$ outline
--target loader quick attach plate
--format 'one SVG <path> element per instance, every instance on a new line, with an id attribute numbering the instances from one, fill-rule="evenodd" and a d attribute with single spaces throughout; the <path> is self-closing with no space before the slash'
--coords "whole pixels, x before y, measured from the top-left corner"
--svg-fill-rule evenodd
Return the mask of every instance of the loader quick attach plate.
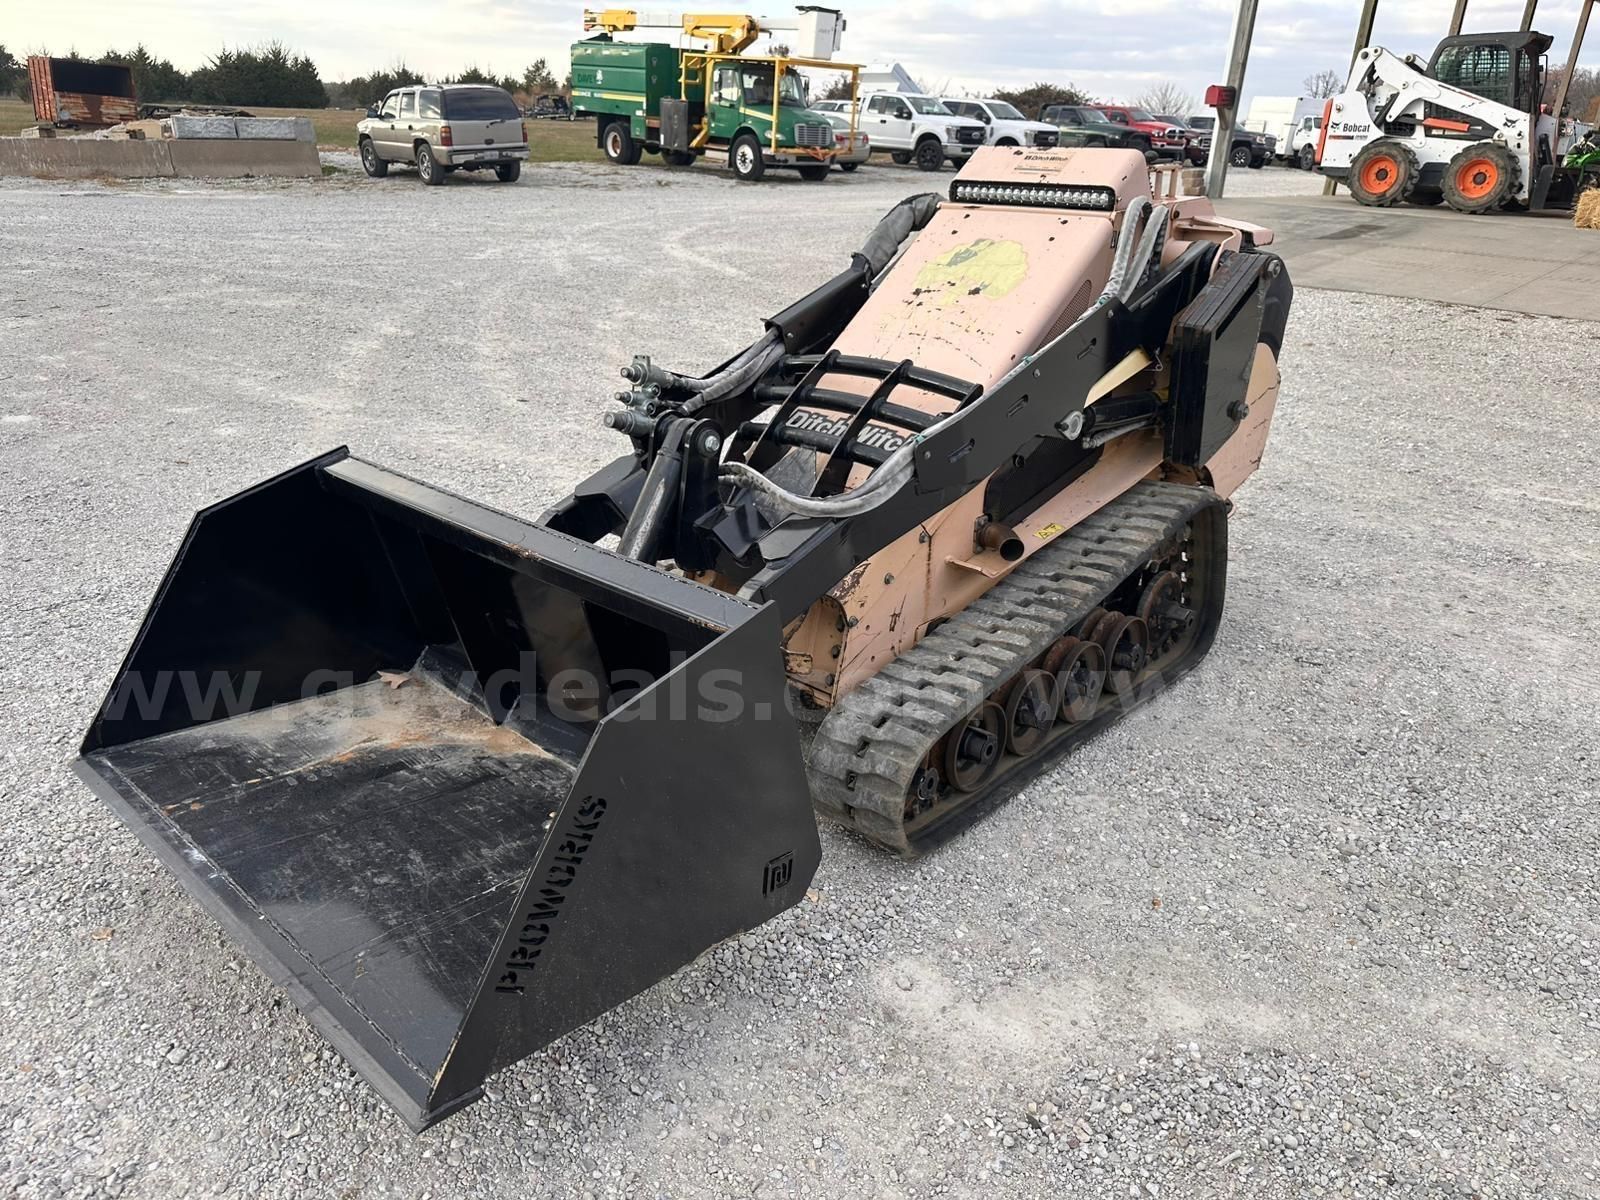
<path id="1" fill-rule="evenodd" d="M 765 921 L 803 897 L 820 855 L 795 728 L 786 711 L 778 614 L 353 459 L 340 449 L 198 515 L 85 742 L 76 768 L 390 1105 L 419 1130 L 477 1097 L 484 1078 L 644 989 L 727 937 Z"/>

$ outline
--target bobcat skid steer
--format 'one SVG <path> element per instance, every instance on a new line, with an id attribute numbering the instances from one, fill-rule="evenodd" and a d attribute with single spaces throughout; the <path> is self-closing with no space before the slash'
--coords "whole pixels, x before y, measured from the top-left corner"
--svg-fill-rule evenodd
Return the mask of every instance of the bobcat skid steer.
<path id="1" fill-rule="evenodd" d="M 1557 159 L 1557 121 L 1541 109 L 1545 78 L 1543 59 L 1552 38 L 1533 31 L 1455 35 L 1440 42 L 1429 59 L 1397 55 L 1379 46 L 1359 51 L 1344 90 L 1326 102 L 1317 161 L 1321 174 L 1347 183 L 1353 197 L 1364 206 L 1389 207 L 1404 202 L 1427 206 L 1443 204 L 1472 215 L 1502 209 L 1572 209 L 1578 196 L 1600 172 Z M 1564 95 L 1573 70 L 1569 64 L 1557 94 Z"/>
<path id="2" fill-rule="evenodd" d="M 78 770 L 386 1100 L 419 1130 L 476 1098 L 485 1078 L 799 901 L 820 862 L 815 808 L 896 853 L 915 853 L 1194 666 L 1210 645 L 1223 607 L 1229 494 L 1259 465 L 1279 386 L 1278 353 L 1293 291 L 1266 231 L 1226 221 L 1128 150 L 978 150 L 944 196 L 915 196 L 890 211 L 846 270 L 773 318 L 755 343 L 708 376 L 685 377 L 638 358 L 606 423 L 626 436 L 626 451 L 535 522 L 498 512 L 335 450 L 198 514 L 83 745 Z"/>

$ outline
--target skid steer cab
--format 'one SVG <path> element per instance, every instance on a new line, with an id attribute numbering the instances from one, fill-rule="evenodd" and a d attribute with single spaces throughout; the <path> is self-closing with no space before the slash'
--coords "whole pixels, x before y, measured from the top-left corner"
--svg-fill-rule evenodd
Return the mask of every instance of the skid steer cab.
<path id="1" fill-rule="evenodd" d="M 1317 161 L 1322 174 L 1347 184 L 1353 197 L 1363 205 L 1386 207 L 1406 202 L 1428 206 L 1444 203 L 1465 214 L 1505 209 L 1571 208 L 1586 183 L 1584 170 L 1563 164 L 1556 155 L 1556 120 L 1541 111 L 1544 77 L 1543 59 L 1552 38 L 1534 31 L 1462 35 L 1444 39 L 1425 62 L 1414 56 L 1400 57 L 1381 47 L 1369 47 L 1359 52 L 1344 91 L 1327 101 Z"/>

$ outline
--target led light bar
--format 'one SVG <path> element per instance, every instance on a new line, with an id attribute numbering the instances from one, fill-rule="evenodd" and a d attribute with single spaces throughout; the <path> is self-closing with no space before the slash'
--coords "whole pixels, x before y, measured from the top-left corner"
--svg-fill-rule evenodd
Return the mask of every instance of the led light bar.
<path id="1" fill-rule="evenodd" d="M 1109 211 L 1116 205 L 1116 193 L 1112 188 L 1049 183 L 1027 184 L 994 183 L 979 181 L 954 181 L 950 189 L 950 200 L 960 203 L 1029 206 Z"/>

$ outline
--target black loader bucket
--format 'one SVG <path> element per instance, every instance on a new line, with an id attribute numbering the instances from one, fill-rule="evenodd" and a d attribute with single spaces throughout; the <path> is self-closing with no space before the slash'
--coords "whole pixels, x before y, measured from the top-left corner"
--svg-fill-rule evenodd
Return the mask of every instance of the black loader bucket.
<path id="1" fill-rule="evenodd" d="M 820 857 L 795 726 L 785 707 L 779 614 L 367 464 L 338 450 L 204 511 L 195 520 L 83 745 L 77 769 L 408 1124 L 420 1130 L 476 1098 L 486 1077 L 674 972 L 720 940 L 767 920 L 802 898 Z"/>

